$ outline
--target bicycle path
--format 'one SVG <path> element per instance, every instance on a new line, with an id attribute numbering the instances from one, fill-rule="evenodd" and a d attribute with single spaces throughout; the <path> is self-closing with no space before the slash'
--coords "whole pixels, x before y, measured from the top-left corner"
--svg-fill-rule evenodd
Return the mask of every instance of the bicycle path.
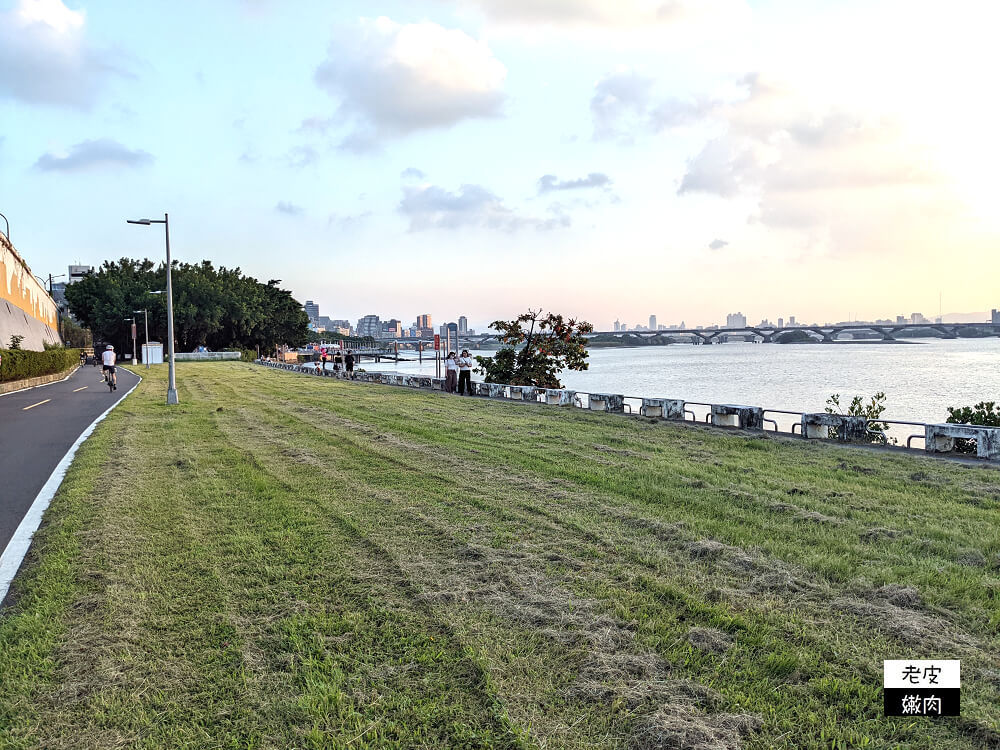
<path id="1" fill-rule="evenodd" d="M 51 384 L 0 396 L 0 558 L 28 510 L 56 467 L 83 432 L 107 409 L 121 400 L 139 380 L 138 376 L 118 368 L 118 389 L 112 393 L 104 382 L 100 367 L 83 366 L 79 368 L 66 380 Z"/>

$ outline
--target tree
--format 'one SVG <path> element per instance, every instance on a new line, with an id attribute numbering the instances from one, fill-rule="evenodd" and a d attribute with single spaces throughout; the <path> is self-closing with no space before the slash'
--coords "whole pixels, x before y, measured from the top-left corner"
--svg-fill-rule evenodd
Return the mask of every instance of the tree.
<path id="1" fill-rule="evenodd" d="M 198 264 L 174 263 L 172 269 L 176 345 L 182 351 L 190 351 L 201 345 L 216 350 L 230 348 L 271 350 L 277 345 L 301 346 L 308 340 L 308 317 L 289 291 L 278 288 L 276 279 L 264 284 L 242 274 L 239 269 L 215 268 L 209 260 Z M 106 261 L 98 271 L 67 287 L 66 298 L 75 317 L 92 331 L 96 340 L 131 346 L 130 328 L 125 319 L 134 317 L 134 309 L 148 309 L 150 340 L 166 341 L 167 328 L 165 295 L 148 294 L 166 288 L 166 265 L 124 258 L 117 262 Z"/>
<path id="2" fill-rule="evenodd" d="M 827 399 L 826 413 L 848 416 L 860 416 L 868 420 L 868 429 L 870 436 L 870 442 L 895 443 L 895 439 L 889 439 L 886 434 L 888 423 L 877 421 L 886 408 L 885 404 L 886 396 L 884 392 L 877 392 L 866 405 L 862 396 L 855 395 L 845 412 L 840 402 L 840 394 L 834 394 Z M 830 427 L 830 437 L 836 437 L 836 429 Z"/>
<path id="3" fill-rule="evenodd" d="M 479 366 L 476 371 L 485 374 L 486 382 L 516 385 L 531 385 L 548 388 L 562 388 L 558 375 L 563 369 L 588 370 L 587 334 L 594 329 L 590 323 L 573 319 L 565 320 L 564 316 L 531 309 L 512 321 L 495 321 L 489 326 L 500 334 L 499 339 L 504 346 L 492 357 L 476 356 Z"/>
<path id="4" fill-rule="evenodd" d="M 972 407 L 947 407 L 949 415 L 945 422 L 949 423 L 965 424 L 1000 427 L 1000 410 L 995 402 L 980 402 Z M 955 451 L 962 453 L 976 453 L 976 440 L 967 438 L 957 438 L 955 442 Z"/>

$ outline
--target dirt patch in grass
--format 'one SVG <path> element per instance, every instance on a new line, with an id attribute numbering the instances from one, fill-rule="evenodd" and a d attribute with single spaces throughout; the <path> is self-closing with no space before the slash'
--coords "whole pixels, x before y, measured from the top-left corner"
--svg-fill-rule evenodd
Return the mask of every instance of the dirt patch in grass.
<path id="1" fill-rule="evenodd" d="M 640 722 L 628 745 L 629 750 L 738 750 L 742 745 L 744 739 L 760 729 L 762 722 L 757 716 L 742 714 L 723 714 L 711 717 L 699 713 L 693 708 L 679 704 L 664 707 Z"/>
<path id="2" fill-rule="evenodd" d="M 701 651 L 714 654 L 723 654 L 735 645 L 735 639 L 731 635 L 723 631 L 709 627 L 695 627 L 688 631 L 687 640 L 691 645 Z"/>

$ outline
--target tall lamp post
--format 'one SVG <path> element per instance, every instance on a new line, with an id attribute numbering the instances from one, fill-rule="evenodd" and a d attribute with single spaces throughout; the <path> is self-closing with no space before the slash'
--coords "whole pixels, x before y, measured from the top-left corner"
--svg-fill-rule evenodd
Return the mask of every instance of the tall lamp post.
<path id="1" fill-rule="evenodd" d="M 124 321 L 126 322 L 130 322 L 131 326 L 131 330 L 133 341 L 133 348 L 131 360 L 132 367 L 137 364 L 136 355 L 136 335 L 137 331 L 135 318 L 125 318 Z"/>
<path id="2" fill-rule="evenodd" d="M 167 404 L 172 405 L 178 404 L 178 399 L 176 387 L 174 340 L 174 325 L 172 299 L 171 255 L 170 254 L 168 213 L 164 213 L 164 220 L 141 219 L 137 220 L 127 220 L 127 223 L 144 225 L 161 224 L 165 225 L 166 255 L 166 264 L 168 335 L 168 354 L 169 358 Z"/>
<path id="3" fill-rule="evenodd" d="M 149 352 L 148 347 L 149 343 L 148 332 L 148 310 L 144 309 L 145 310 L 134 310 L 134 314 L 142 313 L 144 314 L 145 332 L 145 348 L 143 356 L 143 361 L 147 370 L 149 367 Z"/>

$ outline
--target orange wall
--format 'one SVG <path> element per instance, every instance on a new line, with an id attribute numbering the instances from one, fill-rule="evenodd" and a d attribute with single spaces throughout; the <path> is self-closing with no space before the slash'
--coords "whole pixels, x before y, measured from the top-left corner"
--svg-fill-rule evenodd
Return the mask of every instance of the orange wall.
<path id="1" fill-rule="evenodd" d="M 49 297 L 42 284 L 33 276 L 30 269 L 4 236 L 0 232 L 0 298 L 9 302 L 22 310 L 28 315 L 56 331 L 58 324 L 56 303 Z"/>

